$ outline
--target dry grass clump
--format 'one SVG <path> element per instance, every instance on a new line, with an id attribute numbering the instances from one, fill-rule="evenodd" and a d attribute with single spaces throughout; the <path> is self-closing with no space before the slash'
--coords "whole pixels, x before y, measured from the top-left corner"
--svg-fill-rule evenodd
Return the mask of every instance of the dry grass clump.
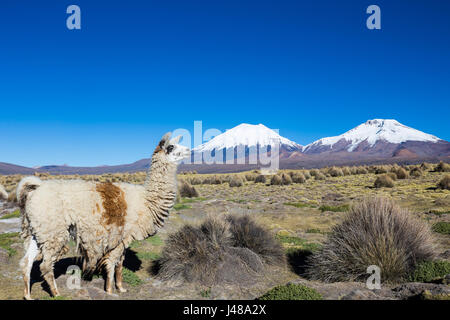
<path id="1" fill-rule="evenodd" d="M 311 178 L 310 172 L 308 171 L 303 171 L 302 173 L 304 176 L 306 180 L 307 178 L 307 180 Z"/>
<path id="2" fill-rule="evenodd" d="M 158 276 L 164 280 L 195 282 L 205 285 L 211 285 L 227 283 L 249 283 L 255 281 L 255 276 L 263 273 L 266 264 L 279 264 L 284 263 L 284 252 L 282 247 L 270 233 L 258 225 L 248 216 L 239 216 L 231 215 L 226 217 L 222 216 L 209 216 L 198 226 L 186 225 L 178 231 L 170 235 L 162 252 Z"/>
<path id="3" fill-rule="evenodd" d="M 256 183 L 266 183 L 266 177 L 265 175 L 261 175 L 261 174 L 257 176 L 254 181 Z"/>
<path id="4" fill-rule="evenodd" d="M 190 198 L 194 197 L 198 197 L 199 195 L 197 191 L 194 186 L 185 181 L 181 181 L 181 185 L 179 187 L 179 193 L 181 197 L 186 197 Z"/>
<path id="5" fill-rule="evenodd" d="M 368 170 L 364 167 L 357 167 L 356 170 L 356 174 L 367 174 L 368 172 Z"/>
<path id="6" fill-rule="evenodd" d="M 330 174 L 330 176 L 335 177 L 343 176 L 344 175 L 342 170 L 341 169 L 336 167 L 333 167 L 328 170 L 328 174 Z"/>
<path id="7" fill-rule="evenodd" d="M 344 167 L 340 170 L 342 170 L 343 175 L 347 176 L 352 174 L 352 173 L 348 167 Z"/>
<path id="8" fill-rule="evenodd" d="M 443 189 L 450 190 L 450 175 L 446 175 L 441 179 L 437 185 L 437 186 L 439 189 Z"/>
<path id="9" fill-rule="evenodd" d="M 258 175 L 256 174 L 246 174 L 245 177 L 246 181 L 252 182 L 250 181 L 255 181 L 255 180 Z"/>
<path id="10" fill-rule="evenodd" d="M 432 165 L 426 162 L 424 162 L 420 165 L 420 169 L 422 169 L 424 171 L 428 171 L 432 169 Z"/>
<path id="11" fill-rule="evenodd" d="M 419 168 L 421 167 L 415 167 L 411 169 L 409 174 L 411 175 L 409 176 L 416 177 L 420 177 L 423 173 L 421 169 Z"/>
<path id="12" fill-rule="evenodd" d="M 397 175 L 393 172 L 388 172 L 386 175 L 390 177 L 393 181 L 396 181 L 397 179 Z"/>
<path id="13" fill-rule="evenodd" d="M 384 174 L 388 172 L 388 168 L 385 166 L 379 166 L 375 168 L 375 174 Z"/>
<path id="14" fill-rule="evenodd" d="M 378 176 L 374 183 L 374 187 L 376 188 L 380 188 L 385 187 L 390 188 L 394 187 L 394 182 L 391 178 L 391 177 L 385 174 Z"/>
<path id="15" fill-rule="evenodd" d="M 299 173 L 295 173 L 292 177 L 292 182 L 295 183 L 304 183 L 306 182 L 306 178 L 305 177 L 302 173 L 298 172 Z"/>
<path id="16" fill-rule="evenodd" d="M 282 185 L 282 179 L 280 175 L 275 175 L 273 176 L 272 177 L 270 183 L 272 185 Z"/>
<path id="17" fill-rule="evenodd" d="M 316 175 L 320 173 L 321 172 L 317 169 L 313 169 L 309 171 L 310 175 L 315 177 Z"/>
<path id="18" fill-rule="evenodd" d="M 202 180 L 200 177 L 196 176 L 196 177 L 191 178 L 190 183 L 193 185 L 198 185 L 202 184 L 203 181 Z"/>
<path id="19" fill-rule="evenodd" d="M 236 175 L 235 175 L 231 177 L 229 181 L 229 186 L 232 187 L 239 187 L 243 186 L 243 182 L 242 178 Z"/>
<path id="20" fill-rule="evenodd" d="M 283 185 L 288 185 L 292 184 L 292 179 L 290 175 L 288 174 L 283 173 L 281 176 L 282 184 Z"/>
<path id="21" fill-rule="evenodd" d="M 434 171 L 437 172 L 450 172 L 450 164 L 446 163 L 442 162 L 444 161 L 439 161 L 441 162 L 436 166 Z"/>
<path id="22" fill-rule="evenodd" d="M 323 173 L 319 172 L 316 176 L 315 174 L 315 180 L 325 180 L 326 178 L 326 177 Z"/>
<path id="23" fill-rule="evenodd" d="M 403 168 L 398 168 L 395 172 L 396 176 L 397 174 L 397 179 L 405 179 L 409 178 L 409 173 Z"/>
<path id="24" fill-rule="evenodd" d="M 423 222 L 412 217 L 411 213 L 395 205 L 391 200 L 380 198 L 367 199 L 355 206 L 351 210 L 344 218 L 342 223 L 334 227 L 322 250 L 315 252 L 308 261 L 309 265 L 307 273 L 311 278 L 329 282 L 346 281 L 365 281 L 368 276 L 366 272 L 368 266 L 375 265 L 380 268 L 382 281 L 394 282 L 404 280 L 419 262 L 434 259 L 434 247 L 432 241 L 432 236 L 428 226 Z"/>

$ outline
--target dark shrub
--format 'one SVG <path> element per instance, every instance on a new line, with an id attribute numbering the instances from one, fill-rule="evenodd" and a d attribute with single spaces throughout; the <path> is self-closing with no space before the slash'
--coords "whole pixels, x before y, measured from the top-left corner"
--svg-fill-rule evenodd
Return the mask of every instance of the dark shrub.
<path id="1" fill-rule="evenodd" d="M 266 183 L 266 176 L 264 175 L 259 175 L 255 178 L 254 182 L 257 183 Z"/>
<path id="2" fill-rule="evenodd" d="M 197 190 L 191 185 L 187 182 L 186 181 L 182 181 L 180 186 L 179 189 L 179 193 L 181 197 L 189 197 L 187 198 L 197 197 L 199 196 Z"/>
<path id="3" fill-rule="evenodd" d="M 315 177 L 320 171 L 316 169 L 313 169 L 309 171 L 310 175 Z"/>
<path id="4" fill-rule="evenodd" d="M 261 257 L 263 261 L 269 264 L 280 264 L 285 262 L 285 254 L 283 248 L 273 235 L 264 228 L 259 225 L 248 215 L 230 215 L 226 218 L 230 225 L 230 231 L 232 235 L 233 247 L 243 247 L 249 249 Z"/>
<path id="5" fill-rule="evenodd" d="M 368 172 L 368 170 L 364 167 L 357 167 L 356 172 L 356 174 L 367 174 Z"/>
<path id="6" fill-rule="evenodd" d="M 447 175 L 441 179 L 437 185 L 438 188 L 443 189 L 450 190 L 450 175 Z"/>
<path id="7" fill-rule="evenodd" d="M 394 183 L 392 179 L 387 175 L 382 175 L 377 177 L 374 183 L 374 187 L 376 188 L 380 188 L 385 187 L 392 188 L 394 185 Z"/>
<path id="8" fill-rule="evenodd" d="M 394 181 L 398 180 L 397 179 L 397 175 L 393 172 L 388 172 L 386 175 L 389 177 Z"/>
<path id="9" fill-rule="evenodd" d="M 419 177 L 421 176 L 423 172 L 422 171 L 419 167 L 415 167 L 410 170 L 410 176 L 415 177 Z"/>
<path id="10" fill-rule="evenodd" d="M 326 178 L 324 174 L 320 172 L 315 176 L 315 180 L 325 180 Z"/>
<path id="11" fill-rule="evenodd" d="M 330 168 L 328 172 L 331 175 L 329 176 L 335 177 L 342 176 L 344 175 L 341 169 L 336 167 L 331 167 L 333 168 Z"/>
<path id="12" fill-rule="evenodd" d="M 303 174 L 305 178 L 306 179 L 310 179 L 311 177 L 310 173 L 308 172 L 310 171 L 304 171 Z"/>
<path id="13" fill-rule="evenodd" d="M 192 185 L 197 185 L 202 184 L 202 179 L 199 177 L 193 177 L 190 181 Z"/>
<path id="14" fill-rule="evenodd" d="M 292 182 L 297 183 L 302 183 L 306 182 L 306 179 L 302 173 L 295 173 L 292 177 Z"/>
<path id="15" fill-rule="evenodd" d="M 271 179 L 270 184 L 273 185 L 282 185 L 282 179 L 280 175 L 274 175 Z"/>
<path id="16" fill-rule="evenodd" d="M 227 217 L 221 216 L 208 216 L 199 227 L 186 225 L 176 232 L 170 235 L 162 252 L 158 276 L 166 280 L 197 282 L 203 285 L 211 285 L 228 283 L 247 284 L 255 282 L 255 277 L 263 273 L 266 263 L 284 263 L 284 252 L 282 248 L 270 233 L 252 221 L 248 216 L 231 216 Z"/>
<path id="17" fill-rule="evenodd" d="M 243 181 L 242 178 L 236 175 L 232 176 L 229 182 L 229 186 L 232 187 L 241 187 L 243 185 Z"/>
<path id="18" fill-rule="evenodd" d="M 292 184 L 292 180 L 289 174 L 282 173 L 284 174 L 281 175 L 282 185 L 288 185 Z"/>
<path id="19" fill-rule="evenodd" d="M 450 172 L 450 165 L 447 163 L 445 163 L 442 161 L 436 166 L 434 171 L 437 172 Z"/>
<path id="20" fill-rule="evenodd" d="M 396 173 L 397 177 L 397 179 L 405 179 L 409 178 L 409 173 L 403 168 L 398 168 L 395 173 Z"/>
<path id="21" fill-rule="evenodd" d="M 322 295 L 315 290 L 306 286 L 298 284 L 289 284 L 277 286 L 272 289 L 260 297 L 259 300 L 323 300 Z"/>
<path id="22" fill-rule="evenodd" d="M 316 252 L 308 259 L 309 265 L 307 273 L 311 278 L 330 282 L 341 281 L 364 281 L 368 278 L 366 271 L 368 266 L 373 265 L 380 266 L 382 281 L 397 281 L 405 279 L 419 262 L 431 260 L 434 256 L 432 238 L 428 225 L 417 219 L 413 218 L 412 214 L 407 211 L 396 206 L 391 200 L 380 198 L 374 198 L 365 200 L 357 205 L 353 206 L 342 222 L 334 227 L 322 249 Z"/>

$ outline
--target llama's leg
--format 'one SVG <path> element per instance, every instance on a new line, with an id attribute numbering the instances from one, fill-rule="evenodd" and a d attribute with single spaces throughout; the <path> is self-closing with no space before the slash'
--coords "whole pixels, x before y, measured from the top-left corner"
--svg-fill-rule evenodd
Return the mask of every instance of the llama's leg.
<path id="1" fill-rule="evenodd" d="M 123 268 L 124 255 L 123 254 L 120 260 L 117 264 L 115 268 L 115 278 L 116 288 L 120 291 L 118 292 L 124 293 L 128 291 L 123 287 L 122 279 L 123 280 L 122 274 Z"/>
<path id="2" fill-rule="evenodd" d="M 43 259 L 40 267 L 41 273 L 43 277 L 47 283 L 49 287 L 51 294 L 55 297 L 60 295 L 57 287 L 54 275 L 54 264 L 58 259 L 61 255 L 61 251 L 63 250 L 64 244 L 62 243 L 60 244 L 54 243 L 50 246 L 44 245 L 41 250 L 42 251 Z"/>
<path id="3" fill-rule="evenodd" d="M 30 276 L 33 264 L 36 257 L 39 251 L 38 249 L 36 240 L 30 236 L 26 238 L 24 242 L 24 246 L 26 251 L 24 256 L 20 262 L 21 269 L 22 269 L 24 285 L 25 285 L 24 290 L 24 300 L 32 300 L 31 295 L 31 276 Z"/>
<path id="4" fill-rule="evenodd" d="M 107 276 L 106 283 L 106 292 L 111 294 L 113 290 L 113 286 L 114 276 L 116 270 L 116 266 L 118 265 L 121 260 L 123 255 L 124 255 L 124 249 L 123 245 L 119 245 L 119 246 L 112 250 L 105 259 L 105 267 Z M 119 280 L 121 281 L 121 276 Z"/>
<path id="5" fill-rule="evenodd" d="M 114 271 L 114 264 L 111 260 L 110 262 L 109 258 L 108 258 L 105 263 L 106 275 L 105 290 L 108 294 L 112 294 L 113 292 Z"/>

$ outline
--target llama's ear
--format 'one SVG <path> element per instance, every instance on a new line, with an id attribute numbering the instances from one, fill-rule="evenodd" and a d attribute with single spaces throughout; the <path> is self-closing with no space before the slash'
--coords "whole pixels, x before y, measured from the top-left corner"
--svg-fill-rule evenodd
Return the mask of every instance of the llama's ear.
<path id="1" fill-rule="evenodd" d="M 169 144 L 169 140 L 171 136 L 171 132 L 169 132 L 164 135 L 159 143 L 159 147 L 162 148 L 166 147 Z"/>
<path id="2" fill-rule="evenodd" d="M 170 144 L 174 145 L 179 143 L 180 140 L 182 136 L 180 135 L 170 140 Z"/>

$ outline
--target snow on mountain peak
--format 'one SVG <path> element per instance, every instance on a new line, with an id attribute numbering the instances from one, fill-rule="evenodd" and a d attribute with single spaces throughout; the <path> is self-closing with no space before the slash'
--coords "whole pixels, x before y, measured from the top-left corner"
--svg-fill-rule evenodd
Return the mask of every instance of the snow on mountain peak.
<path id="1" fill-rule="evenodd" d="M 266 146 L 278 143 L 294 148 L 301 148 L 300 145 L 281 136 L 277 133 L 262 124 L 255 125 L 243 123 L 233 128 L 228 130 L 205 143 L 194 148 L 193 151 L 199 152 L 210 151 L 215 149 L 218 150 L 225 148 L 232 148 L 240 145 L 249 146 Z"/>
<path id="2" fill-rule="evenodd" d="M 304 147 L 302 151 L 306 151 L 314 146 L 328 146 L 332 149 L 334 144 L 335 144 L 343 139 L 350 143 L 347 148 L 349 152 L 353 151 L 361 142 L 366 141 L 369 145 L 371 147 L 380 140 L 385 142 L 398 144 L 407 141 L 414 141 L 437 142 L 441 139 L 434 136 L 406 126 L 393 119 L 372 119 L 338 136 L 323 138 L 316 141 Z"/>

